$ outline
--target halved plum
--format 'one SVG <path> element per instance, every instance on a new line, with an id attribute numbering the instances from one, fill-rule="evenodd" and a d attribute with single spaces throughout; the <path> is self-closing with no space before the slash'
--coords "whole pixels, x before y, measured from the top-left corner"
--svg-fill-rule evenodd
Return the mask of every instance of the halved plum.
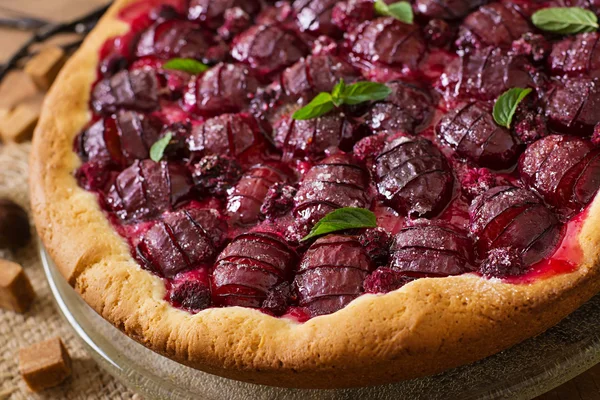
<path id="1" fill-rule="evenodd" d="M 332 23 L 336 25 L 341 30 L 345 32 L 352 30 L 365 21 L 372 19 L 375 15 L 375 8 L 372 0 L 348 0 L 346 1 L 338 1 L 332 11 Z"/>
<path id="2" fill-rule="evenodd" d="M 465 53 L 450 63 L 440 78 L 441 87 L 447 90 L 447 96 L 464 99 L 495 100 L 500 94 L 513 87 L 528 88 L 533 88 L 537 86 L 536 82 L 539 78 L 535 69 L 529 62 L 525 56 L 509 54 L 498 48 L 490 47 Z"/>
<path id="3" fill-rule="evenodd" d="M 532 144 L 525 152 L 519 163 L 519 170 L 522 181 L 542 196 L 545 202 L 557 209 L 561 214 L 569 216 L 583 209 L 593 198 L 600 187 L 600 150 L 587 140 L 573 136 L 551 135 Z"/>
<path id="4" fill-rule="evenodd" d="M 187 145 L 190 152 L 195 156 L 201 156 L 213 154 L 230 156 L 235 158 L 242 164 L 250 162 L 260 156 L 267 145 L 265 135 L 255 118 L 247 114 L 224 114 L 217 117 L 211 118 L 201 125 L 195 126 L 187 139 Z"/>
<path id="5" fill-rule="evenodd" d="M 482 167 L 498 170 L 507 169 L 515 164 L 519 155 L 522 146 L 519 140 L 513 136 L 509 130 L 496 124 L 487 105 L 481 102 L 471 102 L 456 108 L 441 119 L 436 128 L 436 132 L 441 141 L 455 150 L 458 155 L 467 159 Z"/>
<path id="6" fill-rule="evenodd" d="M 139 40 L 136 46 L 135 55 L 138 57 L 153 56 L 165 59 L 176 57 L 197 59 L 206 63 L 212 63 L 221 61 L 227 53 L 227 49 L 225 45 L 215 40 L 210 33 L 199 28 L 198 25 L 190 21 L 169 19 L 169 20 L 155 23 L 145 31 L 140 34 Z"/>
<path id="7" fill-rule="evenodd" d="M 415 134 L 420 132 L 427 128 L 431 122 L 434 114 L 434 100 L 432 94 L 427 90 L 415 85 L 397 80 L 385 84 L 392 90 L 392 94 L 382 101 L 375 103 L 369 110 L 366 118 L 366 122 L 373 132 L 378 133 L 382 132 L 391 133 L 403 132 L 404 133 Z"/>
<path id="8" fill-rule="evenodd" d="M 339 0 L 295 0 L 293 6 L 296 16 L 296 25 L 300 31 L 316 35 L 322 35 L 337 36 L 340 32 L 332 20 L 332 10 Z"/>
<path id="9" fill-rule="evenodd" d="M 401 214 L 413 217 L 432 217 L 441 212 L 451 200 L 454 181 L 454 177 L 445 157 L 429 140 L 421 138 L 410 138 L 401 136 L 388 143 L 381 154 L 376 159 L 375 174 L 378 192 L 392 208 Z"/>
<path id="10" fill-rule="evenodd" d="M 159 82 L 156 75 L 156 72 L 147 68 L 130 71 L 126 70 L 120 71 L 108 78 L 100 80 L 94 87 L 92 91 L 92 106 L 95 111 L 102 114 L 110 114 L 116 112 L 119 108 L 142 111 L 152 111 L 158 107 L 159 103 Z"/>
<path id="11" fill-rule="evenodd" d="M 324 157 L 328 151 L 334 151 L 339 148 L 345 151 L 352 151 L 353 144 L 364 135 L 363 130 L 345 117 L 343 113 L 332 113 L 324 116 L 307 120 L 295 120 L 289 115 L 283 117 L 275 127 L 275 145 L 284 152 L 284 159 L 295 157 L 316 160 Z"/>
<path id="12" fill-rule="evenodd" d="M 507 2 L 495 2 L 481 7 L 466 17 L 459 30 L 459 37 L 457 41 L 458 48 L 475 47 L 485 47 L 489 46 L 500 47 L 510 47 L 512 42 L 533 29 L 527 18 L 515 4 Z"/>
<path id="13" fill-rule="evenodd" d="M 237 236 L 220 254 L 212 271 L 211 277 L 213 301 L 216 305 L 227 306 L 240 306 L 257 308 L 268 307 L 270 304 L 264 304 L 272 291 L 284 282 L 290 281 L 297 261 L 297 255 L 285 242 L 282 238 L 275 234 L 262 232 L 249 232 Z"/>
<path id="14" fill-rule="evenodd" d="M 294 200 L 295 205 L 294 214 L 301 219 L 310 227 L 328 213 L 338 208 L 347 207 L 353 207 L 368 208 L 371 201 L 368 190 L 370 180 L 369 172 L 350 155 L 338 153 L 324 159 L 318 164 L 312 167 L 304 176 Z"/>
<path id="15" fill-rule="evenodd" d="M 427 221 L 420 221 L 414 225 L 403 229 L 395 236 L 391 251 L 391 257 L 390 268 L 402 272 L 408 276 L 417 277 L 437 277 L 463 274 L 475 270 L 475 258 L 473 242 L 467 235 L 451 225 L 439 223 L 434 224 Z"/>
<path id="16" fill-rule="evenodd" d="M 172 277 L 181 272 L 208 266 L 212 263 L 220 248 L 224 243 L 226 236 L 227 226 L 216 210 L 195 208 L 181 210 L 167 213 L 148 230 L 142 236 L 136 248 L 136 254 L 144 267 L 163 277 Z"/>
<path id="17" fill-rule="evenodd" d="M 466 16 L 471 11 L 488 2 L 490 0 L 415 0 L 416 8 L 420 14 L 422 14 L 430 18 L 437 18 L 451 20 L 459 19 Z"/>
<path id="18" fill-rule="evenodd" d="M 299 305 L 307 308 L 312 317 L 333 313 L 344 307 L 363 292 L 363 282 L 365 278 L 374 267 L 368 255 L 356 238 L 350 236 L 336 235 L 330 235 L 319 239 L 306 251 L 299 265 L 298 272 L 294 281 L 298 294 Z"/>
<path id="19" fill-rule="evenodd" d="M 569 36 L 553 45 L 548 61 L 551 73 L 555 75 L 562 75 L 577 76 L 582 75 L 592 78 L 596 78 L 600 77 L 600 49 L 597 45 L 600 35 L 596 32 L 591 33 L 584 33 L 573 36 Z"/>
<path id="20" fill-rule="evenodd" d="M 261 10 L 261 2 L 254 0 L 222 0 L 218 1 L 210 0 L 189 0 L 187 15 L 189 20 L 198 21 L 210 28 L 218 28 L 224 21 L 224 17 L 227 10 L 234 8 L 238 8 L 252 16 Z"/>
<path id="21" fill-rule="evenodd" d="M 233 39 L 233 45 L 231 53 L 234 59 L 249 66 L 261 76 L 269 75 L 280 71 L 302 58 L 308 51 L 305 44 L 300 41 L 296 36 L 276 25 L 255 25 Z"/>
<path id="22" fill-rule="evenodd" d="M 514 248 L 521 252 L 525 265 L 529 266 L 551 255 L 559 241 L 561 236 L 561 226 L 555 214 L 542 203 L 541 199 L 529 190 L 510 186 L 499 186 L 491 189 L 476 198 L 469 209 L 471 234 L 477 242 L 477 248 L 480 255 L 484 256 L 491 250 L 495 248 L 506 247 Z"/>
<path id="23" fill-rule="evenodd" d="M 596 124 L 600 122 L 600 79 L 576 78 L 570 78 L 563 81 L 554 81 L 554 86 L 548 95 L 546 107 L 546 114 L 549 120 L 550 127 L 557 131 L 584 136 L 591 135 Z"/>
<path id="24" fill-rule="evenodd" d="M 239 112 L 249 105 L 259 86 L 259 82 L 249 68 L 240 64 L 230 64 L 220 63 L 209 70 L 200 77 L 191 81 L 184 99 L 187 110 L 202 116 L 208 117 L 230 112 Z"/>
<path id="25" fill-rule="evenodd" d="M 397 67 L 407 67 L 414 70 L 425 54 L 426 46 L 418 25 L 406 24 L 392 17 L 382 17 L 374 20 L 364 22 L 347 35 L 347 46 L 355 57 L 372 64 L 382 64 Z"/>
<path id="26" fill-rule="evenodd" d="M 162 212 L 170 210 L 188 196 L 192 188 L 191 178 L 186 168 L 177 164 L 164 162 L 157 163 L 150 160 L 136 160 L 132 165 L 120 173 L 106 196 L 106 206 L 121 219 L 127 222 L 150 219 L 159 216 Z"/>
<path id="27" fill-rule="evenodd" d="M 227 200 L 227 213 L 230 219 L 230 223 L 240 226 L 246 226 L 258 222 L 260 215 L 260 209 L 271 186 L 277 183 L 286 183 L 289 179 L 289 175 L 281 169 L 274 165 L 261 164 L 253 166 L 243 175 L 235 187 L 229 193 Z"/>

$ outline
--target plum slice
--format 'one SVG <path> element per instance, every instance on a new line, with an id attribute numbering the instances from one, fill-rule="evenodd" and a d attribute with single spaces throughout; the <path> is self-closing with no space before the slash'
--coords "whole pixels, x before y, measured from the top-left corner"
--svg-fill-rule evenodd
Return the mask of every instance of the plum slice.
<path id="1" fill-rule="evenodd" d="M 399 137 L 387 144 L 383 151 L 376 159 L 375 174 L 378 192 L 392 208 L 401 214 L 413 217 L 432 217 L 442 211 L 451 200 L 454 181 L 454 177 L 448 163 L 443 155 L 430 141 L 420 138 Z"/>
<path id="2" fill-rule="evenodd" d="M 339 0 L 295 0 L 293 6 L 296 16 L 296 25 L 301 32 L 305 32 L 316 35 L 324 35 L 335 36 L 339 33 L 338 29 L 332 20 L 332 10 Z"/>
<path id="3" fill-rule="evenodd" d="M 555 75 L 564 75 L 575 76 L 582 75 L 592 78 L 596 78 L 600 77 L 600 49 L 597 45 L 600 35 L 595 32 L 593 33 L 585 33 L 573 36 L 569 36 L 553 45 L 548 61 L 551 73 Z"/>
<path id="4" fill-rule="evenodd" d="M 584 136 L 589 135 L 593 132 L 594 126 L 600 122 L 600 82 L 598 79 L 578 78 L 570 78 L 562 82 L 554 81 L 554 87 L 549 94 L 547 99 L 546 112 L 549 122 L 550 127 L 555 130 L 569 134 L 575 134 Z"/>
<path id="5" fill-rule="evenodd" d="M 379 63 L 391 66 L 402 67 L 406 66 L 411 69 L 415 69 L 425 53 L 426 47 L 424 40 L 417 25 L 404 23 L 390 17 L 383 17 L 370 21 L 366 21 L 354 29 L 347 37 L 347 45 L 353 55 L 369 63 Z"/>
<path id="6" fill-rule="evenodd" d="M 186 107 L 189 111 L 203 116 L 208 117 L 230 112 L 239 112 L 249 105 L 259 86 L 259 82 L 251 71 L 245 66 L 238 64 L 230 64 L 220 63 L 212 68 L 201 76 L 191 81 L 184 99 Z"/>
<path id="7" fill-rule="evenodd" d="M 501 47 L 509 47 L 514 40 L 518 39 L 524 34 L 531 31 L 532 27 L 529 23 L 525 15 L 519 10 L 515 4 L 506 2 L 496 2 L 481 7 L 476 11 L 467 16 L 460 27 L 457 42 L 458 47 L 484 47 L 488 46 Z"/>
<path id="8" fill-rule="evenodd" d="M 227 199 L 227 213 L 230 219 L 230 223 L 241 226 L 255 224 L 259 219 L 261 207 L 271 186 L 276 183 L 288 182 L 288 175 L 283 170 L 271 165 L 256 165 L 248 170 L 240 179 L 236 186 L 230 192 Z"/>
<path id="9" fill-rule="evenodd" d="M 338 1 L 332 11 L 332 22 L 340 29 L 345 32 L 349 31 L 365 21 L 373 18 L 375 14 L 375 9 L 371 0 L 350 0 L 346 1 Z"/>
<path id="10" fill-rule="evenodd" d="M 451 20 L 463 18 L 472 10 L 486 3 L 489 0 L 416 0 L 416 8 L 420 13 L 430 18 L 435 18 Z"/>
<path id="11" fill-rule="evenodd" d="M 498 48 L 490 47 L 463 54 L 449 64 L 440 79 L 441 86 L 448 90 L 448 95 L 458 98 L 468 98 L 484 100 L 494 100 L 501 94 L 507 90 L 516 87 L 525 88 L 529 87 L 536 88 L 536 72 L 525 56 L 506 53 Z"/>
<path id="12" fill-rule="evenodd" d="M 294 281 L 298 294 L 299 305 L 307 308 L 312 316 L 324 315 L 335 312 L 344 307 L 363 292 L 363 282 L 365 278 L 374 267 L 366 251 L 361 245 L 356 238 L 350 236 L 336 235 L 330 235 L 319 239 L 307 250 L 300 262 L 297 274 Z"/>
<path id="13" fill-rule="evenodd" d="M 412 134 L 418 133 L 424 130 L 431 122 L 434 112 L 434 101 L 432 95 L 427 90 L 412 84 L 399 81 L 393 81 L 386 84 L 392 90 L 392 94 L 382 101 L 376 103 L 372 106 L 367 115 L 366 120 L 367 125 L 376 133 L 382 132 L 393 133 L 402 132 Z"/>
<path id="14" fill-rule="evenodd" d="M 159 93 L 159 83 L 155 71 L 146 68 L 131 71 L 127 70 L 123 70 L 108 78 L 100 80 L 94 87 L 92 93 L 92 108 L 97 112 L 103 114 L 108 114 L 116 112 L 119 108 L 142 111 L 152 111 L 158 107 Z"/>
<path id="15" fill-rule="evenodd" d="M 297 254 L 277 235 L 272 233 L 258 232 L 249 232 L 238 236 L 220 253 L 211 275 L 213 302 L 222 306 L 240 306 L 256 308 L 262 307 L 271 292 L 292 279 L 292 274 L 297 262 Z"/>
<path id="16" fill-rule="evenodd" d="M 404 228 L 395 236 L 391 251 L 390 268 L 402 272 L 408 276 L 418 277 L 431 276 L 448 276 L 461 274 L 475 270 L 474 261 L 473 244 L 471 240 L 466 234 L 448 224 L 433 224 L 420 222 L 412 226 Z"/>
<path id="17" fill-rule="evenodd" d="M 510 186 L 496 186 L 476 198 L 469 209 L 471 234 L 477 241 L 477 248 L 480 256 L 484 257 L 491 249 L 503 247 L 510 247 L 522 252 L 523 262 L 529 266 L 551 255 L 561 236 L 561 227 L 555 214 L 542 203 L 541 199 L 527 189 Z"/>
<path id="18" fill-rule="evenodd" d="M 170 210 L 188 196 L 192 188 L 192 183 L 188 170 L 179 165 L 165 162 L 156 163 L 150 160 L 138 160 L 119 174 L 107 194 L 106 203 L 110 210 L 116 213 L 119 218 L 125 221 L 145 220 L 156 217 L 165 211 Z"/>
<path id="19" fill-rule="evenodd" d="M 256 120 L 251 116 L 247 114 L 225 114 L 209 119 L 203 124 L 193 128 L 187 140 L 187 147 L 193 153 L 200 155 L 214 154 L 221 155 L 225 155 L 236 158 L 243 164 L 247 162 L 249 158 L 256 154 L 260 154 L 266 145 L 265 136 Z"/>
<path id="20" fill-rule="evenodd" d="M 315 223 L 326 214 L 338 208 L 345 207 L 353 207 L 368 208 L 371 200 L 367 190 L 369 186 L 370 179 L 368 171 L 354 160 L 352 156 L 339 153 L 326 158 L 309 170 L 304 176 L 294 200 L 295 205 L 294 214 L 311 225 Z"/>
<path id="21" fill-rule="evenodd" d="M 496 124 L 490 111 L 484 103 L 472 102 L 456 108 L 442 118 L 435 129 L 440 140 L 455 150 L 459 156 L 466 158 L 480 166 L 498 170 L 507 169 L 516 163 L 521 146 L 519 140 L 513 136 L 509 130 Z"/>
<path id="22" fill-rule="evenodd" d="M 276 25 L 255 25 L 236 37 L 233 41 L 233 46 L 231 52 L 232 57 L 240 62 L 248 65 L 260 75 L 269 75 L 280 71 L 297 61 L 305 55 L 308 49 L 296 36 Z"/>
<path id="23" fill-rule="evenodd" d="M 562 214 L 569 216 L 581 210 L 590 202 L 600 186 L 600 151 L 589 141 L 573 136 L 550 135 L 532 144 L 525 152 L 519 163 L 519 169 L 522 181 L 542 196 L 545 202 L 557 209 Z"/>
<path id="24" fill-rule="evenodd" d="M 260 2 L 253 0 L 223 0 L 219 1 L 209 0 L 190 0 L 188 4 L 188 19 L 195 21 L 200 21 L 202 24 L 214 29 L 220 26 L 224 21 L 227 10 L 234 8 L 238 8 L 250 15 L 253 15 L 260 11 Z"/>
<path id="25" fill-rule="evenodd" d="M 339 148 L 345 151 L 351 151 L 355 142 L 363 136 L 360 128 L 346 118 L 340 113 L 334 113 L 320 117 L 307 120 L 295 120 L 289 115 L 282 118 L 277 125 L 275 131 L 275 140 L 276 146 L 284 152 L 286 158 L 297 157 L 305 157 L 311 159 L 319 159 L 325 156 L 327 151 Z"/>
<path id="26" fill-rule="evenodd" d="M 155 223 L 141 238 L 136 248 L 136 254 L 146 268 L 163 277 L 172 277 L 181 272 L 207 266 L 211 264 L 225 240 L 226 225 L 219 215 L 217 211 L 210 209 L 192 208 L 166 213 L 161 220 Z"/>
<path id="27" fill-rule="evenodd" d="M 199 28 L 197 24 L 187 21 L 170 19 L 166 21 L 156 23 L 145 31 L 141 33 L 136 49 L 135 53 L 137 57 L 154 56 L 165 59 L 176 57 L 197 59 L 206 62 L 217 62 L 221 60 L 227 51 L 214 51 L 219 49 L 219 43 L 216 43 L 209 33 Z"/>

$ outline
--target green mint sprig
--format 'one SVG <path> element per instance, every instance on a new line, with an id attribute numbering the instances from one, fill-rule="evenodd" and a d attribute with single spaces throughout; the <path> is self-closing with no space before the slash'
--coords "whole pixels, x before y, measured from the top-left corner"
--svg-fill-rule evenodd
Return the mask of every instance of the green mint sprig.
<path id="1" fill-rule="evenodd" d="M 350 229 L 369 228 L 373 228 L 377 227 L 377 223 L 375 214 L 369 210 L 362 208 L 346 207 L 332 211 L 318 221 L 314 226 L 309 234 L 301 239 L 304 241 L 330 233 Z"/>
<path id="2" fill-rule="evenodd" d="M 169 131 L 163 137 L 158 140 L 151 146 L 149 154 L 151 159 L 156 162 L 160 162 L 164 155 L 166 149 L 173 137 L 173 133 Z"/>
<path id="3" fill-rule="evenodd" d="M 414 16 L 411 4 L 406 1 L 402 1 L 398 2 L 388 5 L 382 0 L 376 0 L 374 7 L 377 14 L 379 15 L 392 17 L 404 23 L 408 24 L 412 24 L 414 20 Z"/>
<path id="4" fill-rule="evenodd" d="M 528 95 L 532 92 L 532 88 L 512 88 L 500 95 L 496 101 L 493 108 L 493 118 L 498 125 L 508 128 L 510 128 L 513 117 L 519 105 L 527 95 Z"/>
<path id="5" fill-rule="evenodd" d="M 202 73 L 208 70 L 211 67 L 194 59 L 186 58 L 174 58 L 169 60 L 163 64 L 163 69 L 173 70 L 177 70 L 189 73 L 195 75 Z"/>
<path id="6" fill-rule="evenodd" d="M 552 7 L 538 10 L 531 17 L 533 24 L 538 28 L 544 31 L 552 32 L 562 34 L 575 34 L 585 32 L 592 32 L 597 30 L 599 26 L 597 16 L 591 11 L 578 7 Z"/>

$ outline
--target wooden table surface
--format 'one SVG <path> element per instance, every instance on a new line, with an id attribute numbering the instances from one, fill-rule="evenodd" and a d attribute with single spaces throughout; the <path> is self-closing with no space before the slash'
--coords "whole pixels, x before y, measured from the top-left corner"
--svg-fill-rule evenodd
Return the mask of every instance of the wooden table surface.
<path id="1" fill-rule="evenodd" d="M 0 0 L 0 17 L 16 17 L 24 14 L 38 18 L 54 21 L 67 21 L 82 15 L 108 2 L 108 0 Z M 600 364 L 585 373 L 549 393 L 538 398 L 538 400 L 600 400 Z M 29 33 L 0 28 L 0 62 L 6 60 L 29 37 Z"/>

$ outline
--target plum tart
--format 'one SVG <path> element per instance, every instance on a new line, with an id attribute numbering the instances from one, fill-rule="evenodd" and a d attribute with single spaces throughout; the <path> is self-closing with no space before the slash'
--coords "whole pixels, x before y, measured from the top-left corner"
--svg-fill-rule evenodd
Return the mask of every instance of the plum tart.
<path id="1" fill-rule="evenodd" d="M 60 74 L 48 96 L 34 139 L 31 160 L 31 194 L 37 230 L 61 273 L 91 307 L 126 334 L 156 352 L 202 371 L 249 382 L 290 387 L 330 388 L 381 384 L 433 374 L 484 358 L 550 328 L 600 290 L 600 199 L 600 95 L 597 10 L 591 1 L 417 0 L 410 2 L 359 0 L 117 0 Z"/>

